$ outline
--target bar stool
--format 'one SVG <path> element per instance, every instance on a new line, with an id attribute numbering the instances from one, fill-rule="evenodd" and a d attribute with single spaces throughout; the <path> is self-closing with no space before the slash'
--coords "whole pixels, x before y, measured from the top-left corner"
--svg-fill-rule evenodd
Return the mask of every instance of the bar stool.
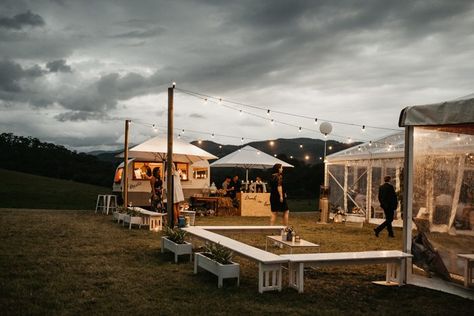
<path id="1" fill-rule="evenodd" d="M 117 196 L 115 195 L 108 195 L 106 196 L 107 200 L 107 205 L 106 212 L 107 216 L 109 214 L 109 210 L 112 212 L 117 210 Z"/>
<path id="2" fill-rule="evenodd" d="M 96 205 L 95 213 L 96 213 L 100 210 L 102 213 L 106 210 L 108 201 L 107 200 L 107 195 L 98 195 Z"/>

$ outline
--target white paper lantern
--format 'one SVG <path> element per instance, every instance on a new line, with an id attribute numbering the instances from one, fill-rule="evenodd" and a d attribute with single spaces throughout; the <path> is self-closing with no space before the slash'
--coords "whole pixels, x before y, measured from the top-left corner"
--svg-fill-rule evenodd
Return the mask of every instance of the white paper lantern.
<path id="1" fill-rule="evenodd" d="M 327 135 L 331 133 L 332 129 L 332 125 L 328 122 L 323 122 L 322 124 L 321 122 L 320 128 L 319 126 L 320 131 L 323 135 Z"/>

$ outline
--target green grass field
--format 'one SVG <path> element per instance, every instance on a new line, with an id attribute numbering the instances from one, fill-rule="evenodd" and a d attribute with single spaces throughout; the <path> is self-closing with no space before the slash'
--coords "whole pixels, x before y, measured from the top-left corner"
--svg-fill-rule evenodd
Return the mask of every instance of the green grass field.
<path id="1" fill-rule="evenodd" d="M 1 209 L 0 214 L 0 306 L 3 315 L 76 315 L 91 314 L 180 315 L 361 315 L 472 315 L 474 302 L 454 296 L 413 286 L 387 287 L 373 285 L 371 281 L 385 279 L 385 266 L 354 266 L 325 268 L 305 273 L 305 293 L 301 294 L 284 286 L 283 292 L 257 293 L 257 263 L 239 257 L 233 258 L 241 264 L 241 286 L 236 288 L 234 280 L 225 280 L 223 289 L 217 289 L 217 277 L 205 272 L 193 275 L 193 265 L 182 258 L 178 264 L 173 263 L 173 255 L 169 253 L 161 254 L 159 241 L 161 234 L 142 229 L 129 230 L 113 222 L 111 216 L 95 214 L 91 211 L 29 210 Z M 401 233 L 397 228 L 396 239 L 374 238 L 371 224 L 360 228 L 350 228 L 340 224 L 317 225 L 313 214 L 291 214 L 290 221 L 302 238 L 321 244 L 321 252 L 396 249 L 401 247 Z M 215 217 L 199 217 L 195 223 L 199 225 L 267 225 L 269 218 Z M 261 234 L 245 234 L 232 237 L 261 248 L 265 248 L 265 236 Z M 281 252 L 276 247 L 270 251 Z"/>
<path id="2" fill-rule="evenodd" d="M 90 210 L 95 208 L 96 199 L 98 194 L 111 194 L 111 188 L 103 187 L 63 180 L 39 176 L 7 170 L 0 169 L 0 195 L 1 207 L 16 208 L 51 209 L 83 209 Z"/>

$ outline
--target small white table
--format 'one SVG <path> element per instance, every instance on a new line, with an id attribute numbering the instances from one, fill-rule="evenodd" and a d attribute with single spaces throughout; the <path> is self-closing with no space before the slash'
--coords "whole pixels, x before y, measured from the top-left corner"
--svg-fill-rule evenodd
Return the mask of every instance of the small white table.
<path id="1" fill-rule="evenodd" d="M 467 289 L 468 288 L 472 285 L 472 278 L 473 276 L 472 271 L 474 267 L 474 254 L 458 254 L 458 258 L 464 259 L 465 263 L 464 276 L 464 285 Z"/>
<path id="2" fill-rule="evenodd" d="M 315 244 L 305 240 L 301 239 L 297 242 L 282 240 L 282 236 L 272 235 L 270 236 L 266 236 L 266 241 L 265 250 L 269 249 L 268 248 L 268 241 L 277 243 L 280 245 L 285 245 L 289 247 L 291 255 L 293 252 L 293 248 L 304 247 L 318 247 L 319 249 L 320 245 L 319 244 Z"/>

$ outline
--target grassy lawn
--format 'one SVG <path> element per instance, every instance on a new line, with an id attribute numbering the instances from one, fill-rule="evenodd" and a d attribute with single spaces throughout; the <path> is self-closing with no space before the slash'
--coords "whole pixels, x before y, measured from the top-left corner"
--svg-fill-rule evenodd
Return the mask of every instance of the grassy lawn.
<path id="1" fill-rule="evenodd" d="M 0 199 L 2 207 L 13 208 L 55 209 L 90 209 L 95 208 L 95 204 L 98 194 L 111 194 L 111 188 L 103 187 L 63 180 L 39 176 L 18 172 L 8 170 L 0 169 Z"/>
<path id="2" fill-rule="evenodd" d="M 160 233 L 152 233 L 145 229 L 126 229 L 112 221 L 110 216 L 97 215 L 90 211 L 63 211 L 2 209 L 0 214 L 0 306 L 3 315 L 20 314 L 56 314 L 71 315 L 92 314 L 219 315 L 229 314 L 234 315 L 334 315 L 343 314 L 472 315 L 474 302 L 454 296 L 413 286 L 385 287 L 374 285 L 371 281 L 385 279 L 385 266 L 353 266 L 318 269 L 305 274 L 305 294 L 300 294 L 286 287 L 280 292 L 257 293 L 257 264 L 240 257 L 233 258 L 241 264 L 241 286 L 236 288 L 234 280 L 225 280 L 223 289 L 217 289 L 217 278 L 205 271 L 194 276 L 192 264 L 182 258 L 179 264 L 172 263 L 172 253 L 160 254 Z M 292 214 L 290 220 L 302 238 L 321 244 L 321 252 L 390 249 L 401 249 L 401 232 L 396 230 L 396 239 L 374 238 L 370 224 L 361 228 L 347 228 L 339 224 L 317 225 L 313 214 Z M 268 218 L 212 217 L 199 217 L 196 224 L 263 225 L 268 224 Z M 261 248 L 265 247 L 265 236 L 260 234 L 247 234 L 233 237 Z M 287 280 L 284 272 L 284 285 Z"/>

